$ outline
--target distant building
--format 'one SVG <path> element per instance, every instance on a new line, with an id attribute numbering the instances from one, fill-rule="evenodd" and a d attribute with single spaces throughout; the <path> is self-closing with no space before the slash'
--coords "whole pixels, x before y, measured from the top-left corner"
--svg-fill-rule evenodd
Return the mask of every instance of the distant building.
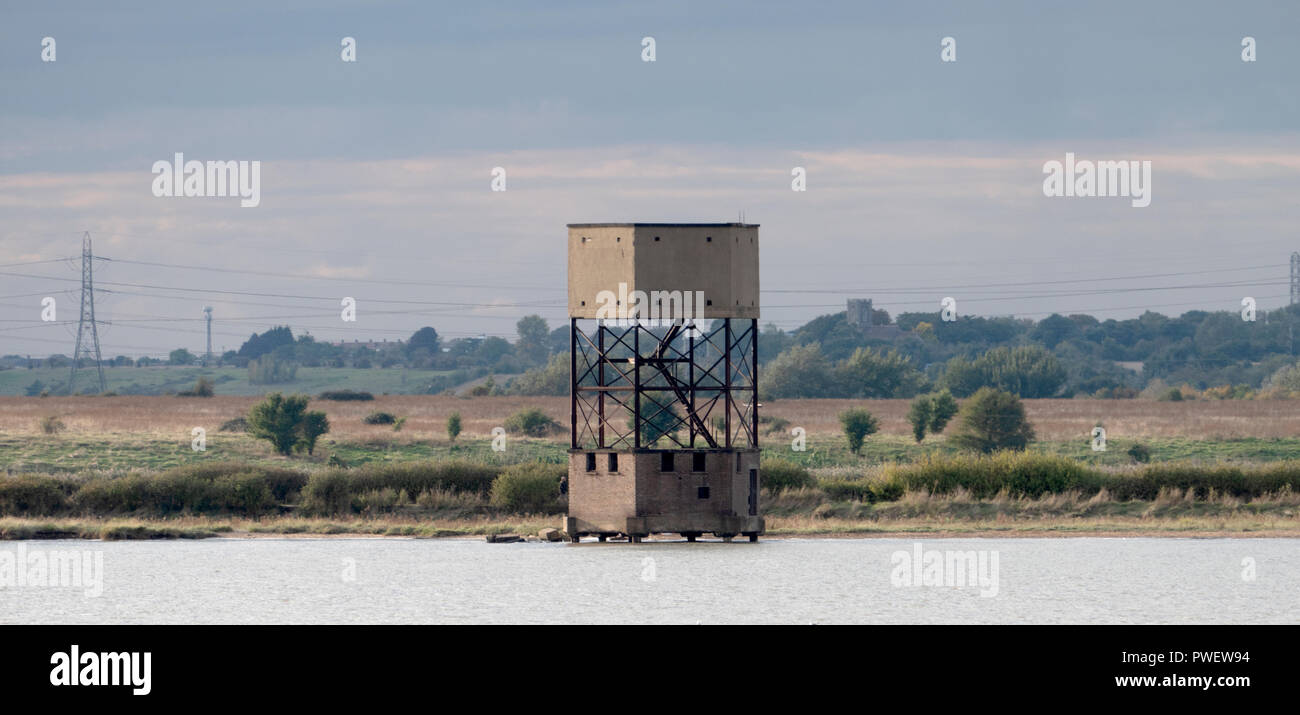
<path id="1" fill-rule="evenodd" d="M 891 340 L 902 334 L 902 330 L 896 325 L 876 325 L 874 318 L 873 300 L 869 299 L 857 299 L 849 298 L 846 305 L 846 319 L 848 324 L 859 328 L 867 338 Z"/>

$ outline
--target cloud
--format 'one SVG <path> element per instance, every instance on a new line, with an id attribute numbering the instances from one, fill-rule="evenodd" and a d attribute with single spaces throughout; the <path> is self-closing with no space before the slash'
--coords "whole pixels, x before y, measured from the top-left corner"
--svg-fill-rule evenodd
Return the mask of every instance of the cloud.
<path id="1" fill-rule="evenodd" d="M 344 288 L 364 306 L 362 327 L 396 339 L 429 322 L 446 333 L 510 332 L 513 319 L 537 311 L 557 326 L 563 319 L 565 223 L 595 221 L 730 221 L 743 210 L 748 220 L 763 224 L 763 288 L 878 290 L 877 303 L 893 312 L 927 309 L 930 298 L 897 291 L 912 286 L 1141 274 L 1163 266 L 1221 266 L 1223 251 L 1233 250 L 1242 265 L 1285 261 L 1296 216 L 1291 199 L 1300 189 L 1300 143 L 1292 135 L 1195 144 L 1194 152 L 1177 143 L 870 144 L 838 150 L 741 150 L 725 145 L 611 145 L 575 150 L 549 149 L 488 153 L 447 153 L 388 160 L 267 160 L 262 167 L 262 206 L 243 210 L 236 199 L 154 198 L 148 161 L 131 171 L 17 173 L 0 176 L 0 202 L 8 218 L 0 231 L 0 262 L 78 253 L 80 229 L 90 230 L 105 257 L 280 273 L 282 278 L 106 263 L 97 269 L 103 281 L 244 292 L 321 296 L 311 301 L 122 288 L 150 294 L 119 299 L 118 308 L 151 315 L 190 315 L 198 304 L 216 303 L 219 315 L 268 316 L 265 326 L 240 323 L 239 334 L 277 324 L 273 316 L 303 313 L 281 305 L 332 315 Z M 1123 201 L 1046 199 L 1041 195 L 1042 162 L 1068 152 L 1087 158 L 1152 159 L 1155 175 L 1152 208 L 1136 210 Z M 997 314 L 1128 306 L 1148 298 L 1121 295 L 971 303 L 970 310 Z M 795 294 L 766 299 L 765 319 L 789 327 L 831 309 L 843 296 Z M 1202 299 L 1207 308 L 1230 299 L 1237 288 L 1152 296 L 1153 304 Z M 113 331 L 122 344 L 167 346 L 166 333 L 135 331 L 125 323 Z M 307 321 L 320 339 L 347 339 L 349 326 L 324 320 Z M 792 166 L 808 168 L 808 191 L 790 191 Z M 508 169 L 508 191 L 489 190 L 494 165 Z M 8 278 L 18 293 L 53 284 L 39 279 Z M 21 338 L 6 334 L 0 352 L 22 348 Z M 230 159 L 186 151 L 187 159 Z"/>

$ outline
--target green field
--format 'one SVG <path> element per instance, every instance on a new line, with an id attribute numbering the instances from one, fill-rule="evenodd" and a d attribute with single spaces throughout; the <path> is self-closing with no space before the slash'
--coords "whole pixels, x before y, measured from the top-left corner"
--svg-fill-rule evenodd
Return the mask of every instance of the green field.
<path id="1" fill-rule="evenodd" d="M 151 366 L 147 367 L 113 367 L 104 369 L 107 391 L 122 394 L 160 395 L 190 389 L 200 377 L 210 377 L 215 383 L 217 393 L 225 395 L 258 395 L 277 390 L 315 394 L 325 390 L 347 388 L 381 394 L 425 394 L 434 378 L 448 375 L 451 371 L 415 370 L 400 368 L 343 368 L 299 367 L 294 382 L 274 385 L 254 385 L 249 383 L 247 369 L 234 367 L 209 368 L 174 366 Z M 51 368 L 42 367 L 29 370 L 21 368 L 0 370 L 0 396 L 23 396 L 27 388 L 37 381 L 47 386 L 64 386 L 69 379 L 69 368 Z M 94 369 L 80 369 L 77 376 L 78 392 L 85 392 L 95 385 L 97 377 Z"/>
<path id="2" fill-rule="evenodd" d="M 452 444 L 445 442 L 392 440 L 338 441 L 323 437 L 314 456 L 281 457 L 273 454 L 267 442 L 257 440 L 245 434 L 208 433 L 205 451 L 194 451 L 189 440 L 164 439 L 153 435 L 103 437 L 99 439 L 75 435 L 61 435 L 37 439 L 0 435 L 0 463 L 8 473 L 75 473 L 95 471 L 155 470 L 212 462 L 236 461 L 250 465 L 287 466 L 309 470 L 325 467 L 330 456 L 336 456 L 349 466 L 379 463 L 443 461 L 453 459 L 480 463 L 505 465 L 527 462 L 565 463 L 567 455 L 564 445 L 553 441 L 511 437 L 507 451 L 493 452 L 490 440 L 463 441 Z"/>
<path id="3" fill-rule="evenodd" d="M 37 437 L 0 434 L 0 463 L 8 473 L 52 472 L 67 473 L 98 470 L 161 469 L 206 462 L 235 460 L 256 465 L 294 465 L 308 470 L 323 467 L 331 455 L 351 466 L 378 463 L 437 461 L 453 459 L 495 464 L 537 461 L 560 464 L 567 460 L 567 444 L 558 440 L 511 437 L 506 452 L 494 452 L 488 439 L 463 439 L 452 445 L 443 438 L 429 439 L 406 434 L 380 433 L 364 439 L 323 438 L 314 456 L 288 459 L 274 455 L 268 444 L 244 434 L 209 431 L 205 451 L 194 452 L 187 437 L 167 439 L 154 434 L 90 436 L 70 433 Z M 795 452 L 782 442 L 763 446 L 763 460 L 782 459 L 813 469 L 852 473 L 889 463 L 918 461 L 932 456 L 951 456 L 961 453 L 941 440 L 930 439 L 919 445 L 909 438 L 878 434 L 868 439 L 860 456 L 851 454 L 841 438 L 810 437 L 805 452 Z M 1152 463 L 1171 461 L 1219 462 L 1268 462 L 1300 459 L 1300 439 L 1265 439 L 1249 438 L 1211 441 L 1186 438 L 1155 438 L 1141 441 L 1150 451 Z M 1112 439 L 1105 452 L 1093 452 L 1087 442 L 1036 442 L 1028 452 L 1064 456 L 1092 466 L 1119 466 L 1134 463 L 1126 452 L 1131 442 Z"/>
<path id="4" fill-rule="evenodd" d="M 1110 439 L 1104 451 L 1093 451 L 1088 440 L 1033 442 L 1028 452 L 1065 456 L 1089 465 L 1114 466 L 1134 463 L 1127 451 L 1136 442 L 1149 449 L 1151 463 L 1186 460 L 1212 462 L 1263 462 L 1300 459 L 1300 438 L 1241 438 L 1209 440 L 1183 437 L 1132 440 Z M 764 440 L 763 459 L 780 458 L 814 469 L 821 467 L 862 466 L 889 462 L 910 462 L 933 456 L 949 456 L 959 454 L 959 450 L 941 438 L 930 437 L 920 444 L 907 437 L 877 434 L 867 439 L 860 455 L 856 456 L 849 451 L 843 438 L 826 435 L 809 436 L 804 452 L 793 451 L 787 441 Z"/>

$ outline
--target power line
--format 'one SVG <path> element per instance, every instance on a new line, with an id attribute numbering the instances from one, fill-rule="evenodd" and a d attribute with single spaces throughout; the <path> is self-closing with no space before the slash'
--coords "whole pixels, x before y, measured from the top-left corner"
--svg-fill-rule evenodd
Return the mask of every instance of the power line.
<path id="1" fill-rule="evenodd" d="M 415 280 L 358 278 L 335 276 L 317 276 L 276 272 L 188 265 L 98 257 L 98 259 L 118 263 L 157 267 L 175 268 L 220 273 L 253 275 L 286 279 L 356 283 L 375 283 L 387 285 L 408 285 L 422 287 L 486 288 L 496 290 L 557 290 L 553 288 L 512 284 L 508 285 L 490 284 L 468 284 Z"/>
<path id="2" fill-rule="evenodd" d="M 1271 265 L 1214 269 L 1208 270 L 1091 278 L 979 284 L 928 286 L 911 286 L 904 288 L 877 288 L 865 289 L 853 288 L 825 289 L 821 288 L 809 289 L 767 289 L 762 292 L 783 293 L 821 293 L 854 294 L 867 292 L 874 293 L 908 293 L 926 291 L 948 291 L 981 288 L 999 288 L 1105 282 L 1123 280 L 1144 280 L 1153 278 L 1170 277 L 1249 270 L 1276 269 L 1276 264 Z"/>

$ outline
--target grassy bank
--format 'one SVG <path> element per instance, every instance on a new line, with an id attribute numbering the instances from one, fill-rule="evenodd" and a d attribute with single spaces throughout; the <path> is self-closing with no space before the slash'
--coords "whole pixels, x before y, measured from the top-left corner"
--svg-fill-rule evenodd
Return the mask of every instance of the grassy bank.
<path id="1" fill-rule="evenodd" d="M 323 439 L 315 457 L 300 456 L 290 460 L 272 454 L 265 443 L 244 434 L 208 430 L 205 452 L 193 451 L 189 429 L 169 435 L 154 433 L 117 433 L 34 435 L 0 433 L 0 462 L 8 473 L 78 473 L 97 470 L 162 469 L 235 460 L 253 466 L 291 466 L 308 472 L 326 468 L 332 456 L 353 467 L 369 464 L 457 460 L 492 465 L 505 465 L 529 462 L 566 463 L 567 444 L 558 440 L 509 436 L 505 452 L 493 451 L 490 439 L 469 437 L 454 442 L 421 434 L 371 428 L 370 433 Z M 765 441 L 763 459 L 783 459 L 814 469 L 837 467 L 861 471 L 881 463 L 924 461 L 931 458 L 959 456 L 960 452 L 942 439 L 930 439 L 919 445 L 906 436 L 878 435 L 868 439 L 861 455 L 850 454 L 842 437 L 815 434 L 808 439 L 806 452 L 794 452 L 785 442 Z M 1243 462 L 1300 461 L 1300 438 L 1245 438 L 1211 441 L 1183 438 L 1158 438 L 1139 441 L 1149 450 L 1151 463 L 1176 461 Z M 1065 457 L 1091 467 L 1122 467 L 1134 463 L 1127 450 L 1135 441 L 1111 439 L 1106 452 L 1094 452 L 1087 441 L 1045 441 L 1032 444 L 1029 453 Z"/>
<path id="2" fill-rule="evenodd" d="M 453 460 L 400 463 L 375 463 L 352 469 L 326 468 L 316 470 L 226 462 L 158 470 L 104 471 L 75 474 L 11 474 L 0 477 L 0 538 L 199 538 L 227 533 L 404 535 L 426 537 L 529 531 L 558 524 L 566 505 L 559 488 L 564 466 L 544 463 L 505 465 Z M 764 468 L 763 510 L 772 534 L 842 534 L 1004 531 L 1107 533 L 1158 532 L 1300 533 L 1300 461 L 1246 465 L 1185 462 L 1120 467 L 1096 466 L 1049 454 L 1006 453 L 990 456 L 936 456 L 917 462 L 808 470 L 798 464 L 770 462 Z"/>

